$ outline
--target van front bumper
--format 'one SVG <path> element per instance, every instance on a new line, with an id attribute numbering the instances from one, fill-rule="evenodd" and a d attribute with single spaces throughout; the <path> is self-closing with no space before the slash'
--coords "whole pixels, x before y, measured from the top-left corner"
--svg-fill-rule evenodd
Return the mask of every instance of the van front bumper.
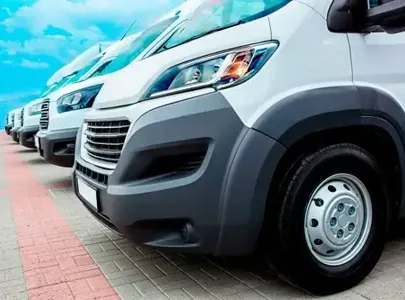
<path id="1" fill-rule="evenodd" d="M 71 129 L 43 132 L 39 131 L 36 135 L 38 139 L 38 146 L 37 150 L 41 157 L 48 162 L 55 165 L 62 167 L 72 167 L 74 164 L 74 151 L 76 138 L 78 130 L 79 129 L 75 128 Z"/>
<path id="2" fill-rule="evenodd" d="M 34 125 L 32 126 L 28 126 L 22 127 L 18 130 L 19 140 L 20 145 L 21 145 L 28 148 L 35 149 L 35 138 L 34 138 L 36 134 L 39 130 L 39 126 L 38 125 Z"/>
<path id="3" fill-rule="evenodd" d="M 7 135 L 10 135 L 10 130 L 11 132 L 12 126 L 10 125 L 6 125 L 5 127 L 5 131 Z"/>
<path id="4" fill-rule="evenodd" d="M 127 140 L 116 168 L 112 171 L 107 171 L 85 161 L 80 154 L 81 134 L 79 130 L 75 167 L 73 174 L 73 185 L 76 194 L 88 210 L 100 221 L 113 230 L 122 234 L 139 244 L 168 250 L 219 255 L 241 255 L 253 252 L 261 229 L 269 185 L 276 164 L 284 151 L 282 146 L 270 138 L 244 125 L 221 93 L 213 93 L 151 110 L 136 121 L 128 134 Z"/>
<path id="5" fill-rule="evenodd" d="M 19 143 L 19 139 L 18 132 L 19 128 L 13 128 L 12 130 L 11 128 L 10 135 L 11 135 L 14 142 Z"/>

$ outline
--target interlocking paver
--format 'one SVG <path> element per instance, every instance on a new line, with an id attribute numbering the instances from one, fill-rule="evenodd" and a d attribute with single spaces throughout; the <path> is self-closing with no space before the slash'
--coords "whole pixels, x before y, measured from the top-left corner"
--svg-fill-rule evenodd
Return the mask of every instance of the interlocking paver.
<path id="1" fill-rule="evenodd" d="M 0 275 L 0 300 L 19 299 L 27 299 L 26 288 L 20 253 L 18 251 L 18 245 L 13 216 L 12 207 L 9 195 L 0 196 Z M 4 156 L 0 156 L 0 179 L 2 182 L 0 186 L 3 189 L 7 187 L 5 177 L 6 179 L 6 171 L 4 167 Z"/>
<path id="2" fill-rule="evenodd" d="M 24 292 L 31 299 L 100 299 L 104 297 L 117 297 L 116 293 L 73 232 L 67 222 L 59 213 L 52 199 L 47 193 L 46 188 L 38 182 L 32 171 L 19 155 L 9 146 L 3 142 L 1 149 L 6 175 L 8 185 L 7 190 L 2 192 L 11 199 L 0 201 L 2 206 L 8 206 L 15 225 L 15 239 L 18 243 L 18 247 L 12 251 L 5 249 L 1 244 L 0 249 L 0 266 L 1 270 L 10 269 L 1 274 L 4 281 L 0 284 L 1 297 L 8 299 L 12 297 L 24 297 Z M 81 279 L 86 280 L 91 288 L 86 294 L 75 292 L 69 287 L 69 283 Z M 17 277 L 22 275 L 23 279 Z"/>
<path id="3" fill-rule="evenodd" d="M 116 233 L 112 232 L 96 221 L 85 209 L 76 198 L 70 185 L 71 170 L 50 165 L 42 161 L 34 151 L 19 151 L 20 146 L 14 145 L 3 137 L 0 178 L 0 300 L 7 299 L 103 299 L 107 300 L 120 299 L 170 299 L 174 300 L 205 299 L 239 300 L 243 299 L 292 300 L 322 299 L 363 300 L 394 300 L 405 299 L 405 235 L 400 236 L 389 242 L 379 263 L 367 279 L 349 291 L 328 297 L 314 297 L 306 294 L 295 288 L 260 270 L 260 266 L 250 265 L 251 261 L 243 262 L 239 259 L 226 260 L 172 253 L 164 253 L 135 245 Z M 6 185 L 5 179 L 23 174 L 18 188 L 12 184 Z M 27 173 L 32 175 L 29 182 Z M 7 163 L 2 162 L 6 155 Z"/>

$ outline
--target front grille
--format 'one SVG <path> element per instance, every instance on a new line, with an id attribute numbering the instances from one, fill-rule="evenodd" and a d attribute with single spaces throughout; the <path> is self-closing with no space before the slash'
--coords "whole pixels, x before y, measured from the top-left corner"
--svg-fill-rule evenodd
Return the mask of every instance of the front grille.
<path id="1" fill-rule="evenodd" d="M 48 130 L 49 120 L 49 99 L 45 99 L 42 104 L 41 107 L 40 127 L 40 129 L 46 130 L 47 128 Z"/>
<path id="2" fill-rule="evenodd" d="M 130 126 L 130 122 L 126 120 L 121 121 L 91 121 L 87 122 L 85 131 L 86 139 L 84 146 L 89 156 L 93 158 L 111 163 L 117 163 L 121 154 L 122 149 Z"/>
<path id="3" fill-rule="evenodd" d="M 87 168 L 76 162 L 76 170 L 81 174 L 88 178 L 93 180 L 103 185 L 107 185 L 108 177 L 107 175 L 101 174 L 91 170 Z"/>
<path id="4" fill-rule="evenodd" d="M 22 108 L 20 118 L 20 122 L 22 128 L 24 124 L 24 108 Z"/>

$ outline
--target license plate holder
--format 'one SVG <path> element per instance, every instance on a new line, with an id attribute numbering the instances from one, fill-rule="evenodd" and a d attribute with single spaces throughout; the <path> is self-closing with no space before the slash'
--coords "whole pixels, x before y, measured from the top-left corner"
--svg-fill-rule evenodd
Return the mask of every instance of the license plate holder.
<path id="1" fill-rule="evenodd" d="M 96 211 L 98 211 L 98 207 L 97 190 L 91 187 L 81 179 L 82 178 L 77 177 L 77 182 L 78 192 L 85 202 L 89 204 Z"/>
<path id="2" fill-rule="evenodd" d="M 38 149 L 40 149 L 39 142 L 39 137 L 38 136 L 34 136 L 35 142 L 35 147 Z"/>

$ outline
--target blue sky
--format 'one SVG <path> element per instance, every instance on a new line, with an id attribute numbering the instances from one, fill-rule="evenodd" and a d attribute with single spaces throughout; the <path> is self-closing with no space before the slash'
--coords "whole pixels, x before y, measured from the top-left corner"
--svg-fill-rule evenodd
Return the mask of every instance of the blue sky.
<path id="1" fill-rule="evenodd" d="M 8 111 L 35 99 L 39 92 L 44 89 L 47 79 L 57 70 L 85 50 L 101 41 L 110 41 L 119 39 L 136 18 L 136 24 L 130 32 L 135 32 L 146 27 L 165 12 L 184 1 L 182 0 L 43 0 L 0 0 L 0 116 L 4 117 Z"/>

